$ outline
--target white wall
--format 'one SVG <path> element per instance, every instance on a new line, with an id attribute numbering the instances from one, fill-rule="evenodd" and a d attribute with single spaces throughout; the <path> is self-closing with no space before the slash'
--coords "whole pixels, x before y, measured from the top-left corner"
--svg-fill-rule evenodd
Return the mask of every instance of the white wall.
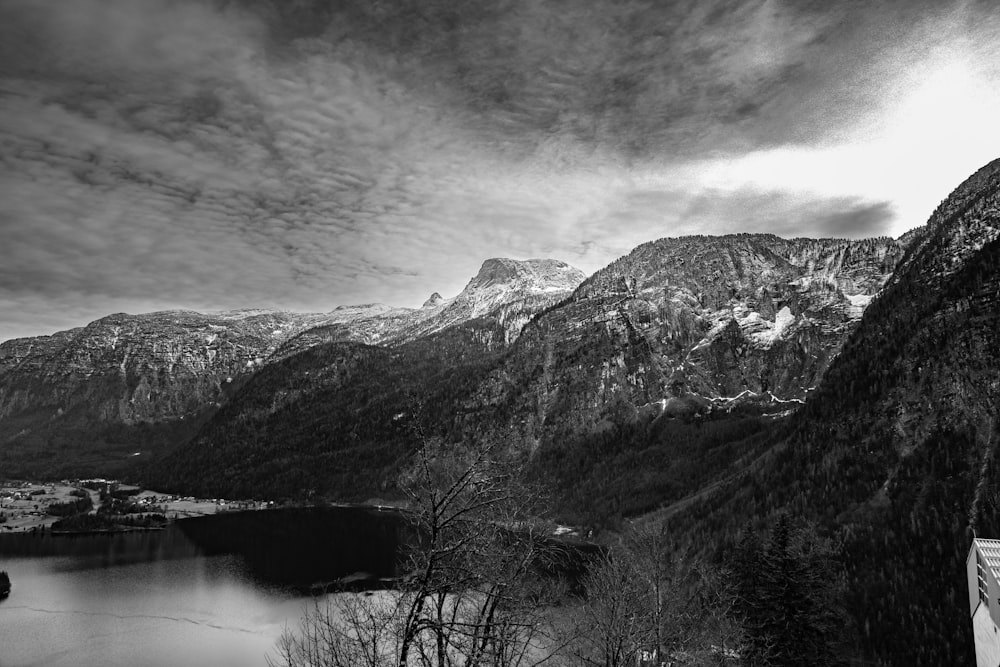
<path id="1" fill-rule="evenodd" d="M 972 618 L 976 649 L 977 667 L 1000 667 L 1000 634 L 989 613 L 988 607 L 984 604 L 980 604 Z"/>

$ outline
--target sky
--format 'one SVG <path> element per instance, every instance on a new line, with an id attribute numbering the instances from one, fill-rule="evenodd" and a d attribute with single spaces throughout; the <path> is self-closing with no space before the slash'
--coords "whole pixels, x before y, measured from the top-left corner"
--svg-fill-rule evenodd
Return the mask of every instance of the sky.
<path id="1" fill-rule="evenodd" d="M 884 0 L 0 0 L 0 339 L 53 333 L 114 313 L 184 308 L 205 311 L 252 308 L 326 312 L 339 305 L 379 302 L 416 308 L 433 292 L 456 295 L 488 257 L 559 258 L 590 274 L 643 242 L 667 236 L 763 231 L 787 237 L 897 236 L 924 223 L 936 205 L 968 175 L 1000 154 L 1000 12 L 992 1 Z"/>

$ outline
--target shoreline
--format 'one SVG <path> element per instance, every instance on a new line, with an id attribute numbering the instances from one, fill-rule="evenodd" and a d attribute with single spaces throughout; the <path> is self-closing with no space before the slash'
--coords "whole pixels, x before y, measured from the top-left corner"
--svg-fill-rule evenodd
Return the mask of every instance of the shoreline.
<path id="1" fill-rule="evenodd" d="M 152 532 L 165 530 L 163 526 L 152 526 L 148 527 L 130 526 L 124 526 L 120 528 L 101 529 L 69 530 L 51 530 L 47 531 L 49 535 L 62 537 L 66 536 L 87 535 L 110 535 L 122 533 L 141 532 Z"/>

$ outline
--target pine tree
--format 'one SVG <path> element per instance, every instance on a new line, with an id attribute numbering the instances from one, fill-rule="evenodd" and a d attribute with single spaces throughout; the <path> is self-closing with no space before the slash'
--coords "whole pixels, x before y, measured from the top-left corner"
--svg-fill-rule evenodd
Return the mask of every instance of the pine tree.
<path id="1" fill-rule="evenodd" d="M 840 603 L 842 592 L 834 547 L 818 536 L 811 526 L 795 528 L 789 514 L 781 514 L 765 544 L 754 533 L 745 534 L 732 560 L 732 567 L 737 579 L 737 611 L 743 622 L 746 640 L 742 655 L 745 664 L 764 667 L 790 667 L 800 665 L 834 665 L 847 663 L 846 651 L 840 640 L 845 622 Z"/>

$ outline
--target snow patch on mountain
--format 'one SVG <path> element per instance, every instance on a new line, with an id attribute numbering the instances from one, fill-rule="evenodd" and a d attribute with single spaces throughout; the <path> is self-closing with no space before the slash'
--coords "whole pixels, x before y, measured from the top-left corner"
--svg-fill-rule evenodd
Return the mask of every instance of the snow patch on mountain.
<path id="1" fill-rule="evenodd" d="M 283 358 L 322 343 L 336 341 L 352 341 L 375 345 L 390 345 L 401 344 L 463 322 L 482 317 L 495 317 L 504 329 L 503 342 L 509 343 L 518 336 L 522 328 L 535 314 L 570 294 L 586 277 L 583 273 L 564 262 L 549 259 L 515 260 L 503 258 L 485 260 L 476 276 L 472 278 L 461 293 L 451 298 L 444 298 L 436 291 L 418 308 L 402 308 L 376 304 L 340 307 L 320 318 L 314 326 L 288 341 L 271 360 Z"/>
<path id="2" fill-rule="evenodd" d="M 515 260 L 507 258 L 494 258 L 485 260 L 476 276 L 472 278 L 460 294 L 451 299 L 438 301 L 441 310 L 433 316 L 420 321 L 403 331 L 408 338 L 435 332 L 458 323 L 486 316 L 499 316 L 505 326 L 507 343 L 514 339 L 534 314 L 571 293 L 586 277 L 581 271 L 559 260 L 544 259 Z"/>
<path id="3" fill-rule="evenodd" d="M 796 319 L 788 306 L 784 306 L 776 315 L 773 323 L 761 319 L 758 313 L 751 313 L 757 317 L 757 321 L 764 327 L 750 335 L 757 343 L 763 347 L 769 347 L 782 336 L 785 331 L 795 323 Z"/>
<path id="4" fill-rule="evenodd" d="M 864 311 L 874 298 L 873 294 L 852 294 L 845 295 L 850 304 L 847 314 L 852 319 L 860 319 Z"/>
<path id="5" fill-rule="evenodd" d="M 336 307 L 333 311 L 328 314 L 329 321 L 334 322 L 344 322 L 361 317 L 371 317 L 385 314 L 400 310 L 401 309 L 380 303 L 368 303 L 370 304 L 350 305 L 344 305 Z"/>

